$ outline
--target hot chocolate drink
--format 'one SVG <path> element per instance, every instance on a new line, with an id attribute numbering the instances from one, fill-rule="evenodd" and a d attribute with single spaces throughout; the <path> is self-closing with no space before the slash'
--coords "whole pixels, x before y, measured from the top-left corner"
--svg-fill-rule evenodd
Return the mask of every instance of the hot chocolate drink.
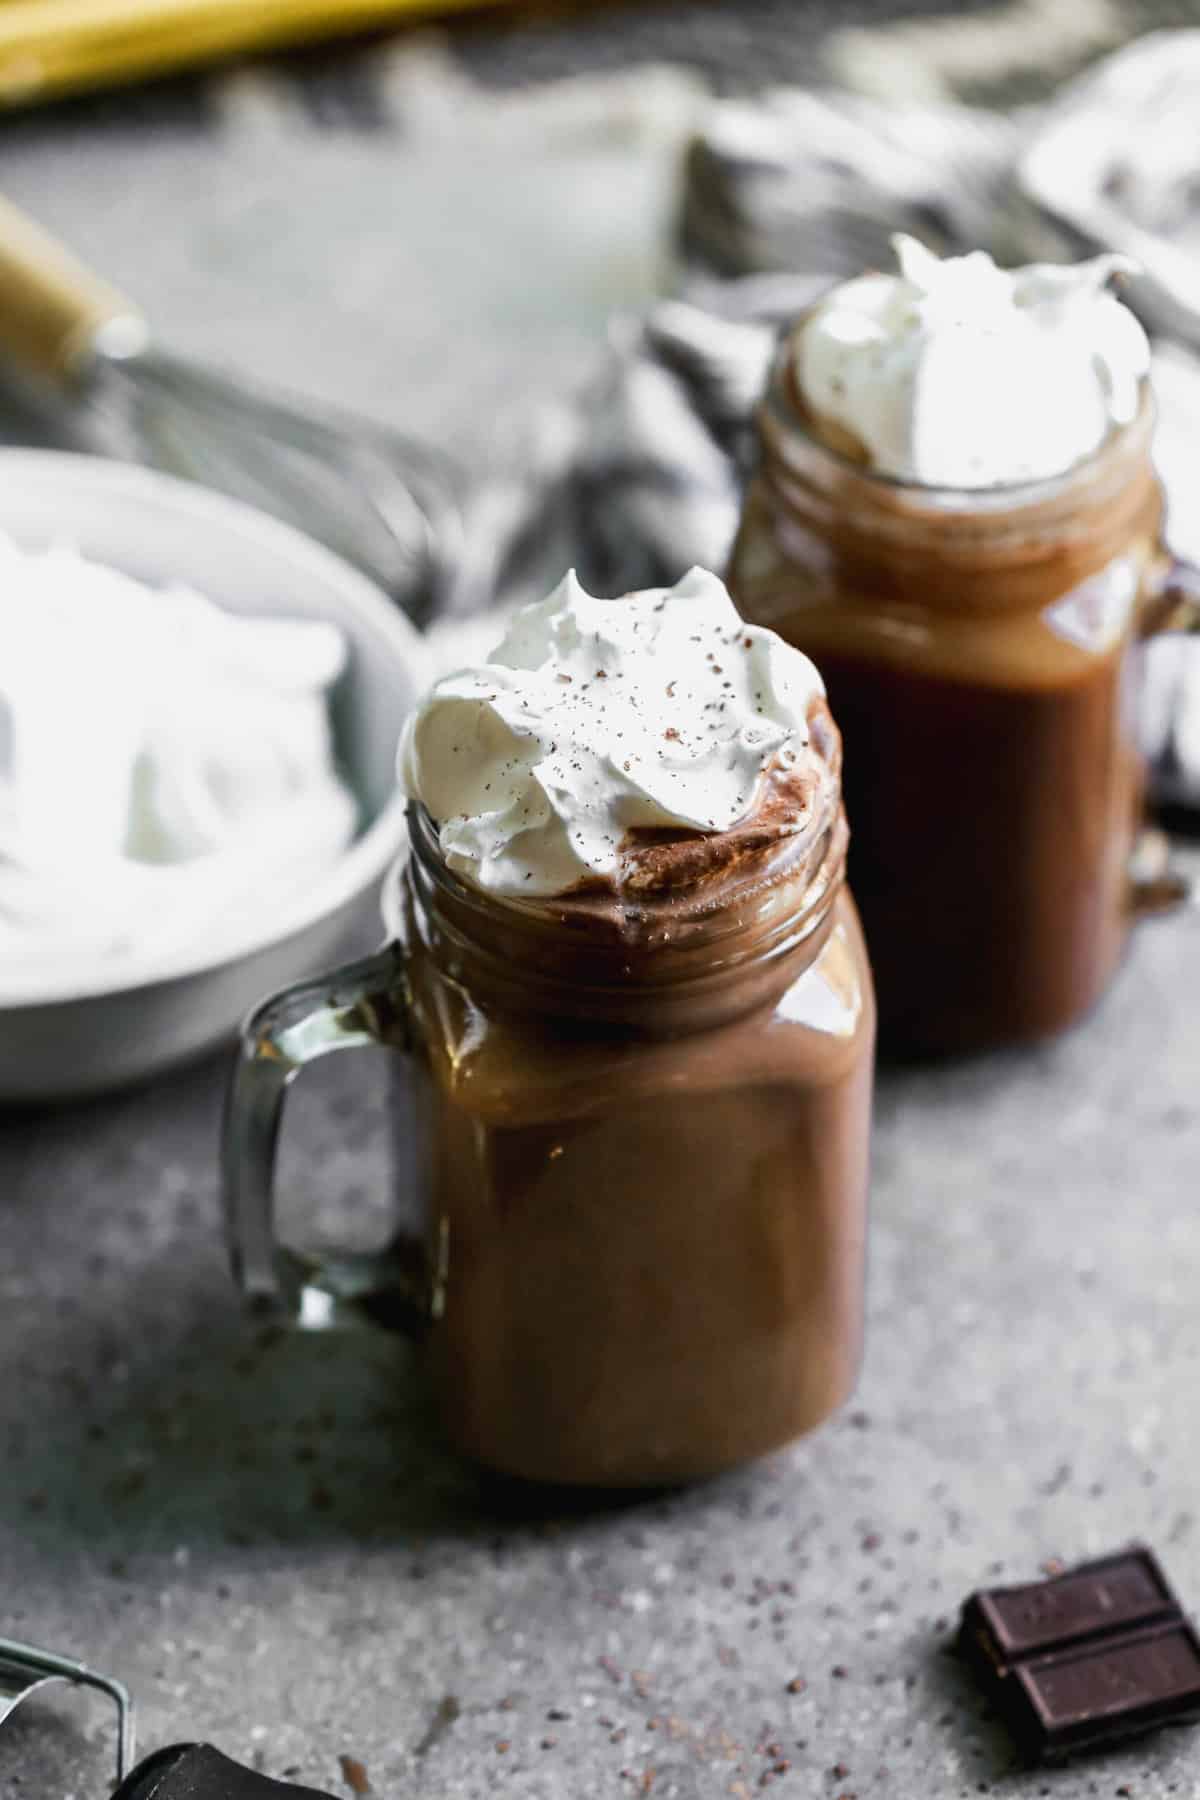
<path id="1" fill-rule="evenodd" d="M 1161 494 L 1148 457 L 1152 418 L 1140 328 L 1099 283 L 1107 269 L 1022 271 L 1009 278 L 990 265 L 947 285 L 909 252 L 903 278 L 873 277 L 834 292 L 825 318 L 803 321 L 781 355 L 761 417 L 762 463 L 746 501 L 730 579 L 742 611 L 816 657 L 847 740 L 846 796 L 855 831 L 850 868 L 876 970 L 883 1040 L 898 1050 L 948 1051 L 1035 1038 L 1065 1026 L 1089 1007 L 1107 983 L 1124 945 L 1132 910 L 1129 865 L 1141 816 L 1143 769 L 1133 733 L 1133 655 L 1148 598 L 1162 582 Z M 1046 406 L 1035 407 L 1025 358 L 1043 389 Z"/>
<path id="2" fill-rule="evenodd" d="M 768 632 L 743 624 L 716 579 L 695 572 L 675 589 L 596 602 L 569 579 L 547 603 L 520 613 L 492 662 L 438 683 L 409 726 L 400 768 L 412 801 L 412 857 L 391 883 L 385 909 L 396 947 L 355 1010 L 376 1039 L 414 1050 L 419 1060 L 419 1136 L 425 1222 L 426 1359 L 452 1440 L 481 1463 L 527 1478 L 624 1486 L 695 1478 L 770 1449 L 819 1423 L 851 1391 L 859 1352 L 874 1011 L 869 972 L 844 872 L 847 833 L 839 789 L 841 746 L 814 667 Z"/>
<path id="3" fill-rule="evenodd" d="M 409 735 L 405 779 L 419 802 L 412 861 L 399 896 L 416 1018 L 429 1055 L 436 1229 L 447 1237 L 452 1274 L 429 1353 L 455 1439 L 482 1461 L 545 1478 L 631 1483 L 697 1476 L 767 1449 L 818 1423 L 849 1391 L 857 1361 L 870 1078 L 870 995 L 857 923 L 842 881 L 847 833 L 839 795 L 840 741 L 811 666 L 740 622 L 718 584 L 693 576 L 672 593 L 596 604 L 569 582 L 542 619 L 521 623 L 495 665 L 436 691 Z M 510 717 L 537 731 L 543 772 L 530 781 L 528 740 L 500 741 L 464 786 L 454 760 L 494 730 L 496 698 L 463 705 L 462 692 L 494 694 L 500 681 Z M 489 783 L 504 785 L 505 825 L 481 834 L 460 812 Z M 508 686 L 507 657 L 551 671 L 527 705 L 525 679 Z M 597 766 L 598 745 L 616 746 L 619 799 L 599 798 L 613 778 Z M 438 806 L 444 862 L 434 853 L 429 803 Z"/>

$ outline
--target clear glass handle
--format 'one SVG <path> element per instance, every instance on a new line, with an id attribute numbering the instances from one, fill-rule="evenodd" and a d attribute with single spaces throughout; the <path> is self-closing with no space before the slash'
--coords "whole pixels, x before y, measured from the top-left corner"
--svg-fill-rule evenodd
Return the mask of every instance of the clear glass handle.
<path id="1" fill-rule="evenodd" d="M 1144 917 L 1170 911 L 1189 897 L 1191 885 L 1187 877 L 1172 863 L 1170 844 L 1165 832 L 1149 823 L 1139 833 L 1130 874 L 1130 905 L 1135 916 Z M 1172 555 L 1166 559 L 1161 580 L 1141 616 L 1140 635 L 1143 640 L 1165 635 L 1195 635 L 1200 633 L 1200 566 Z"/>
<path id="2" fill-rule="evenodd" d="M 1200 634 L 1200 566 L 1181 558 L 1170 557 L 1165 565 L 1162 581 L 1142 615 L 1140 633 L 1143 638 L 1151 638 L 1165 633 Z"/>
<path id="3" fill-rule="evenodd" d="M 380 1046 L 407 1051 L 411 1046 L 404 952 L 392 943 L 383 950 L 322 977 L 290 987 L 263 1003 L 245 1022 L 227 1097 L 223 1133 L 223 1185 L 227 1232 L 235 1280 L 253 1304 L 265 1310 L 280 1311 L 304 1329 L 325 1329 L 345 1325 L 379 1324 L 420 1336 L 430 1317 L 429 1282 L 424 1252 L 417 1241 L 400 1235 L 380 1251 L 309 1255 L 280 1243 L 274 1226 L 274 1181 L 278 1137 L 286 1091 L 304 1065 L 331 1052 Z"/>

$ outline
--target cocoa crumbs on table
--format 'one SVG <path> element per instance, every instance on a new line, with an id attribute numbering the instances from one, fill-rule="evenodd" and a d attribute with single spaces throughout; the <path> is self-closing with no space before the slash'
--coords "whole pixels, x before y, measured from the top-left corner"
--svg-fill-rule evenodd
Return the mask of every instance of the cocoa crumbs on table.
<path id="1" fill-rule="evenodd" d="M 373 1792 L 365 1764 L 360 1759 L 342 1753 L 339 1757 L 342 1779 L 353 1795 L 358 1796 L 369 1795 Z"/>

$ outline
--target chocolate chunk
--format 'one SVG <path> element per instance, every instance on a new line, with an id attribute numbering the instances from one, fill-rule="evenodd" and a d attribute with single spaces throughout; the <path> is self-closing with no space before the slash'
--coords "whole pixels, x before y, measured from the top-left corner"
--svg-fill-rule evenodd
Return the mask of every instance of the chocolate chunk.
<path id="1" fill-rule="evenodd" d="M 1180 1723 L 1200 1717 L 1200 1641 L 1187 1621 L 1179 1621 L 1093 1641 L 1081 1648 L 1048 1655 L 1014 1665 L 1003 1710 L 1015 1737 L 1033 1758 L 1062 1757 L 1080 1749 L 1106 1745 L 1162 1724 Z"/>
<path id="2" fill-rule="evenodd" d="M 1180 1609 L 1152 1552 L 1142 1547 L 1085 1564 L 1048 1580 L 978 1593 L 969 1599 L 963 1612 L 963 1628 L 988 1637 L 988 1651 L 999 1663 L 1010 1663 L 1014 1658 L 1074 1643 L 1121 1627 L 1149 1624 L 1156 1620 L 1180 1615 Z"/>
<path id="3" fill-rule="evenodd" d="M 1042 1582 L 976 1593 L 964 1605 L 958 1642 L 975 1666 L 985 1692 L 1025 1753 L 1034 1760 L 1061 1758 L 1083 1749 L 1097 1748 L 1166 1723 L 1181 1723 L 1200 1716 L 1200 1643 L 1151 1551 L 1141 1547 L 1078 1567 Z"/>

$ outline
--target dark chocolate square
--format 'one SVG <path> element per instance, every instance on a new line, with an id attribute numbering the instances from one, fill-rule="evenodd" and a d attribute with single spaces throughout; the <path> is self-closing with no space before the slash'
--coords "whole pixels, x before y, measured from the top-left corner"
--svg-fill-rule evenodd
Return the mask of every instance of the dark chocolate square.
<path id="1" fill-rule="evenodd" d="M 1035 1760 L 1061 1758 L 1081 1750 L 1100 1747 L 1167 1723 L 1182 1723 L 1200 1717 L 1200 1640 L 1184 1615 L 1157 1560 L 1147 1548 L 1137 1547 L 1037 1582 L 975 1593 L 964 1605 L 958 1642 L 975 1666 L 982 1688 L 1024 1752 Z"/>
<path id="2" fill-rule="evenodd" d="M 1089 1562 L 1059 1575 L 1033 1583 L 983 1591 L 971 1597 L 967 1604 L 971 1629 L 987 1631 L 996 1660 L 1004 1665 L 1020 1657 L 1081 1641 L 1125 1627 L 1132 1627 L 1179 1615 L 1180 1610 L 1156 1558 L 1148 1548 L 1136 1547 L 1126 1552 Z"/>
<path id="3" fill-rule="evenodd" d="M 1200 1639 L 1185 1620 L 1091 1641 L 1081 1647 L 1014 1664 L 1003 1711 L 1025 1750 L 1039 1756 L 1063 1756 L 1082 1748 L 1111 1743 L 1166 1723 L 1181 1723 L 1200 1716 Z"/>

